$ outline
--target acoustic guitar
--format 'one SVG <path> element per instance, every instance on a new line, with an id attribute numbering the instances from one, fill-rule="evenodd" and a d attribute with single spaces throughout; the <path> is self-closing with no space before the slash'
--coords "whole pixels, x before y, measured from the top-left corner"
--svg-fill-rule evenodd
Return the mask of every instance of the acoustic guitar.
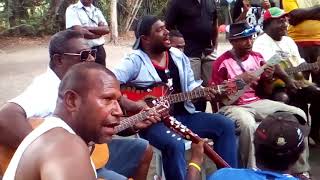
<path id="1" fill-rule="evenodd" d="M 115 127 L 115 129 L 116 133 L 120 132 L 126 129 L 131 127 L 138 122 L 146 119 L 150 113 L 152 113 L 156 112 L 160 114 L 163 114 L 168 109 L 169 105 L 166 101 L 162 101 L 157 104 L 152 108 L 147 111 L 143 111 L 137 114 L 127 118 L 121 121 L 119 125 Z M 104 167 L 107 162 L 109 158 L 109 152 L 108 145 L 106 144 L 95 144 L 94 147 L 91 157 L 96 168 L 97 169 Z M 5 146 L 0 145 L 0 175 L 4 173 L 10 161 L 14 154 L 16 149 Z M 43 118 L 32 118 L 28 120 L 30 122 L 32 127 L 35 128 L 41 124 L 44 120 Z"/>
<path id="2" fill-rule="evenodd" d="M 271 66 L 278 64 L 282 61 L 283 61 L 284 55 L 280 54 L 275 54 L 268 60 L 266 64 L 265 64 L 261 67 L 255 71 L 253 73 L 254 76 L 258 78 L 263 73 L 265 69 L 268 65 Z M 247 83 L 241 90 L 237 91 L 234 95 L 229 97 L 229 98 L 222 101 L 223 104 L 226 105 L 230 105 L 236 102 L 251 86 L 251 83 Z"/>
<path id="3" fill-rule="evenodd" d="M 163 122 L 167 127 L 175 132 L 185 139 L 194 142 L 192 143 L 197 143 L 203 140 L 198 136 L 198 135 L 194 133 L 179 121 L 170 116 L 167 116 L 163 118 Z M 209 144 L 205 143 L 204 144 L 204 153 L 216 164 L 218 168 L 223 168 L 230 167 L 230 165 L 220 156 L 215 152 Z"/>
<path id="4" fill-rule="evenodd" d="M 298 61 L 297 57 L 293 56 L 289 56 L 286 60 L 279 63 L 280 67 L 292 78 L 296 81 L 296 85 L 300 88 L 306 87 L 311 85 L 314 84 L 306 80 L 301 72 L 308 71 L 316 70 L 320 68 L 320 55 L 315 63 L 303 63 L 297 66 L 294 62 L 298 62 Z M 269 82 L 267 82 L 263 85 L 264 91 L 263 90 L 264 95 L 271 95 L 274 89 L 277 88 L 283 88 L 286 86 L 284 81 L 278 78 L 274 78 Z"/>

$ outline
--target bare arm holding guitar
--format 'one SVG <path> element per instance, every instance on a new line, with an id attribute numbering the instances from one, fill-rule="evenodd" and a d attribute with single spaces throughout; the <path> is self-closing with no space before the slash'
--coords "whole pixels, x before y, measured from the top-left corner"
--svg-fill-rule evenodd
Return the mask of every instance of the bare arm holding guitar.
<path id="1" fill-rule="evenodd" d="M 204 142 L 202 141 L 198 143 L 192 143 L 191 148 L 191 160 L 188 162 L 193 163 L 194 163 L 197 165 L 201 166 L 203 162 L 204 156 L 204 146 L 203 148 Z M 189 166 L 188 168 L 187 177 L 188 180 L 200 180 L 201 178 L 201 173 L 197 168 L 193 166 Z"/>

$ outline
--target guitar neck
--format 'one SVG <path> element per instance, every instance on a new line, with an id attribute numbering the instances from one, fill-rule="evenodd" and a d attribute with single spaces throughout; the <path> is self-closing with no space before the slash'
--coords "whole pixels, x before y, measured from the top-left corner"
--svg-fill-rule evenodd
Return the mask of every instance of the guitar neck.
<path id="1" fill-rule="evenodd" d="M 288 75 L 292 75 L 296 73 L 306 71 L 313 70 L 318 68 L 318 63 L 316 62 L 314 63 L 305 63 L 300 65 L 296 67 L 293 67 L 285 69 L 285 71 L 286 71 Z"/>
<path id="2" fill-rule="evenodd" d="M 181 102 L 188 101 L 186 100 L 191 100 L 203 97 L 204 97 L 209 94 L 208 93 L 206 90 L 206 88 L 198 88 L 198 89 L 188 92 L 179 93 L 168 95 L 166 98 L 166 100 L 168 100 L 170 104 Z M 219 86 L 217 86 L 218 88 L 219 90 Z"/>
<path id="3" fill-rule="evenodd" d="M 154 110 L 152 109 L 148 111 L 144 111 L 134 115 L 122 120 L 120 123 L 120 125 L 116 126 L 115 129 L 116 134 L 126 129 L 131 127 L 138 122 L 143 120 L 147 118 L 147 117 L 151 110 L 152 111 Z"/>

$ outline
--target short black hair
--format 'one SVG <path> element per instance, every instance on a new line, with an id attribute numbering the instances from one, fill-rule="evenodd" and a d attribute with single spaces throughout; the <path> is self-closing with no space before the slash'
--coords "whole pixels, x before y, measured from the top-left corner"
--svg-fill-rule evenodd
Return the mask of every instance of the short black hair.
<path id="1" fill-rule="evenodd" d="M 70 47 L 70 45 L 68 42 L 69 40 L 77 38 L 84 38 L 83 34 L 79 31 L 69 29 L 67 30 L 66 30 L 58 32 L 52 36 L 50 41 L 49 44 L 49 49 L 50 61 L 49 65 L 52 69 L 53 65 L 53 58 L 54 54 L 61 54 L 69 51 Z"/>
<path id="2" fill-rule="evenodd" d="M 271 170 L 280 171 L 284 171 L 288 170 L 290 166 L 294 164 L 299 158 L 304 149 L 304 144 L 303 144 L 298 148 L 292 151 L 290 151 L 290 153 L 278 155 L 269 147 L 265 145 L 259 144 L 254 143 L 255 149 L 255 153 L 256 161 L 257 165 L 262 165 L 267 168 Z"/>
<path id="3" fill-rule="evenodd" d="M 170 38 L 175 37 L 182 37 L 183 39 L 183 35 L 179 32 L 181 31 L 176 30 L 172 30 L 169 32 L 169 36 Z"/>
<path id="4" fill-rule="evenodd" d="M 91 70 L 95 70 L 103 72 L 112 77 L 116 79 L 116 77 L 112 71 L 101 65 L 93 62 L 83 62 L 74 65 L 70 68 L 62 79 L 59 88 L 59 98 L 62 98 L 66 90 L 70 90 L 70 89 L 82 95 L 87 93 L 91 87 L 89 83 L 92 81 L 92 77 L 91 77 L 87 74 L 89 74 Z"/>

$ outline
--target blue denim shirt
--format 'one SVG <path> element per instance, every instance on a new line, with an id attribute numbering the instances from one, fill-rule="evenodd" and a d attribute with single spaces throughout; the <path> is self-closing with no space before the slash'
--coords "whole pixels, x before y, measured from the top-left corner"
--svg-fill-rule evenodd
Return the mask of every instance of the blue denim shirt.
<path id="1" fill-rule="evenodd" d="M 157 82 L 162 82 L 148 55 L 141 50 L 135 50 L 129 54 L 123 59 L 122 59 L 120 64 L 118 65 L 112 70 L 122 85 L 129 82 L 140 87 L 147 87 Z M 182 92 L 188 92 L 201 85 L 202 81 L 200 80 L 195 81 L 193 72 L 191 68 L 190 63 L 188 57 L 184 53 L 179 50 L 175 48 L 170 48 L 169 52 L 173 60 L 179 71 L 180 82 L 182 87 L 181 88 Z M 195 113 L 195 108 L 191 101 L 188 101 L 183 104 L 189 113 Z"/>

